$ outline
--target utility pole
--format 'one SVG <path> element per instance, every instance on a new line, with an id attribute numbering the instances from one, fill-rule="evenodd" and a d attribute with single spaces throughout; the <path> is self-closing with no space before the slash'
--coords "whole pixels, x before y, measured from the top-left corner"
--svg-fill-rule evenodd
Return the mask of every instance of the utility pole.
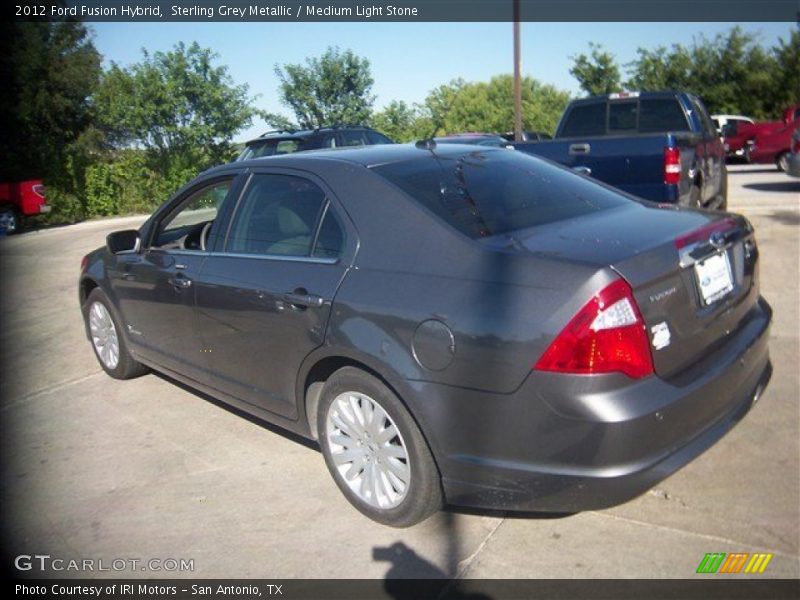
<path id="1" fill-rule="evenodd" d="M 514 21 L 513 28 L 514 50 L 514 137 L 515 141 L 522 141 L 522 101 L 521 78 L 521 58 L 520 25 L 520 0 L 513 0 L 513 17 Z"/>

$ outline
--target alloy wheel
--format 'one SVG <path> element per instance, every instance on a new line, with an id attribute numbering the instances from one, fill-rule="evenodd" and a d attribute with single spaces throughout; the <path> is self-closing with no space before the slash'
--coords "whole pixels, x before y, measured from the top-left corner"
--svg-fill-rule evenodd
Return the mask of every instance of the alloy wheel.
<path id="1" fill-rule="evenodd" d="M 105 367 L 113 371 L 117 366 L 119 362 L 119 342 L 117 332 L 110 314 L 104 304 L 96 301 L 91 306 L 89 312 L 89 324 L 92 341 L 95 351 Z"/>
<path id="2" fill-rule="evenodd" d="M 411 469 L 407 448 L 400 432 L 393 420 L 377 402 L 363 393 L 351 391 L 340 394 L 332 402 L 326 418 L 327 442 L 331 457 L 339 474 L 346 484 L 359 499 L 375 508 L 388 509 L 398 506 L 407 495 L 410 481 Z"/>

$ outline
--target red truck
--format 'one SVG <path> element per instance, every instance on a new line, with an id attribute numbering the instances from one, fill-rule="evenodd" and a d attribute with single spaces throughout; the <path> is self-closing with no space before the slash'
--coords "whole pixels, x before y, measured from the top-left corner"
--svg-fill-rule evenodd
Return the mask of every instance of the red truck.
<path id="1" fill-rule="evenodd" d="M 774 163 L 780 171 L 787 172 L 791 153 L 793 134 L 800 125 L 800 117 L 778 129 L 764 133 L 757 134 L 755 138 L 746 148 L 746 154 L 748 162 L 756 164 L 767 164 Z"/>
<path id="2" fill-rule="evenodd" d="M 51 206 L 46 203 L 45 188 L 41 180 L 26 180 L 26 181 L 7 183 L 0 183 L 0 232 L 7 234 L 15 233 L 21 230 L 24 218 L 50 212 Z"/>
<path id="3" fill-rule="evenodd" d="M 753 124 L 739 123 L 735 126 L 723 128 L 724 142 L 726 152 L 729 157 L 745 157 L 749 162 L 762 163 L 775 163 L 780 170 L 785 170 L 785 162 L 788 157 L 791 138 L 794 128 L 793 124 L 800 118 L 800 102 L 785 110 L 781 121 L 758 122 Z M 753 144 L 763 149 L 753 151 Z"/>

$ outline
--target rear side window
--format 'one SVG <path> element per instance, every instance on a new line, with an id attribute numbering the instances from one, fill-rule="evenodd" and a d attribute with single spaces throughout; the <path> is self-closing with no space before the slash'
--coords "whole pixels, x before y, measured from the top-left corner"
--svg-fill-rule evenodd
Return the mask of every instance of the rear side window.
<path id="1" fill-rule="evenodd" d="M 665 98 L 663 99 L 642 99 L 640 105 L 640 118 L 638 130 L 642 133 L 652 133 L 670 131 L 687 131 L 689 128 L 686 116 L 678 101 L 673 98 Z"/>
<path id="2" fill-rule="evenodd" d="M 560 133 L 561 137 L 571 137 L 601 135 L 606 134 L 606 103 L 604 102 L 590 104 L 573 106 L 566 118 L 566 121 Z"/>
<path id="3" fill-rule="evenodd" d="M 487 150 L 477 150 L 459 157 L 429 157 L 372 167 L 374 171 L 396 185 L 442 220 L 472 238 L 488 237 L 543 225 L 620 206 L 631 201 L 622 195 L 576 176 L 563 169 L 519 152 Z"/>
<path id="4" fill-rule="evenodd" d="M 342 254 L 344 247 L 344 236 L 343 229 L 336 216 L 332 207 L 328 206 L 318 233 L 316 243 L 314 247 L 313 256 L 319 258 L 339 258 Z"/>
<path id="5" fill-rule="evenodd" d="M 251 179 L 234 217 L 225 251 L 236 253 L 293 256 L 309 256 L 318 220 L 326 201 L 325 193 L 312 182 L 302 178 L 284 175 L 256 174 Z"/>
<path id="6" fill-rule="evenodd" d="M 370 144 L 376 145 L 383 144 L 392 144 L 394 143 L 391 139 L 379 133 L 371 131 L 367 131 L 366 134 Z"/>
<path id="7" fill-rule="evenodd" d="M 364 131 L 345 131 L 340 132 L 341 145 L 347 147 L 369 145 Z"/>
<path id="8" fill-rule="evenodd" d="M 301 144 L 301 140 L 295 139 L 286 139 L 284 140 L 271 140 L 263 142 L 254 143 L 246 147 L 238 160 L 244 160 L 269 156 L 292 153 L 300 149 Z"/>

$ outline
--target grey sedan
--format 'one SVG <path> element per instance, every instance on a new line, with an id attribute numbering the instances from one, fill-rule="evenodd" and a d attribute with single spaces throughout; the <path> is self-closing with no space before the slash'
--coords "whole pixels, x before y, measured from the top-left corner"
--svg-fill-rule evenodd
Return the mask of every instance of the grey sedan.
<path id="1" fill-rule="evenodd" d="M 447 504 L 488 509 L 569 512 L 606 507 L 637 496 L 708 448 L 746 414 L 767 384 L 771 371 L 767 343 L 771 309 L 759 293 L 758 252 L 752 228 L 744 217 L 648 203 L 529 155 L 495 148 L 429 143 L 313 152 L 239 162 L 206 171 L 161 206 L 140 229 L 112 233 L 104 246 L 84 257 L 78 290 L 89 340 L 104 371 L 123 380 L 155 369 L 289 431 L 318 441 L 335 484 L 356 508 L 374 520 L 393 526 L 410 526 Z"/>

